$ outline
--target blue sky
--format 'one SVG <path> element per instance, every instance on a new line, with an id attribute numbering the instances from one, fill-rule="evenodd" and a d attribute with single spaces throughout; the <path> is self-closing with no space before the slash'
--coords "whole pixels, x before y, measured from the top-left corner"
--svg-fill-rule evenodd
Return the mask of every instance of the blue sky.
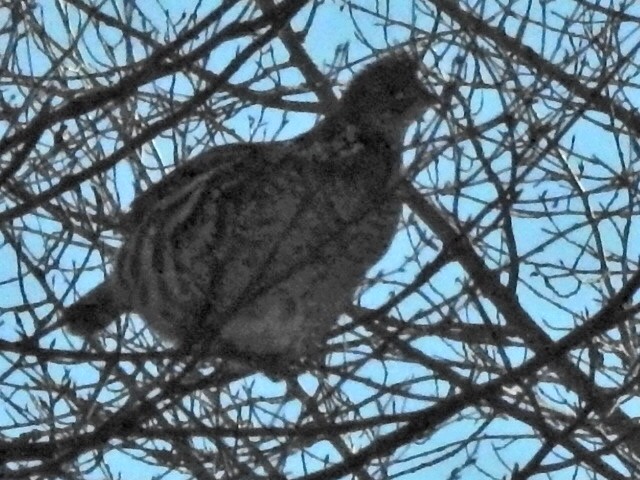
<path id="1" fill-rule="evenodd" d="M 587 256 L 580 256 L 572 242 L 557 240 L 530 257 L 541 264 L 537 272 L 530 264 L 521 269 L 518 297 L 527 311 L 554 338 L 560 338 L 575 325 L 577 312 L 595 312 L 601 304 L 597 262 Z M 327 73 L 337 48 L 348 43 L 350 60 L 371 53 L 357 38 L 362 34 L 376 49 L 406 41 L 412 32 L 400 26 L 385 27 L 381 19 L 353 9 L 361 32 L 356 32 L 346 9 L 337 1 L 322 4 L 305 40 L 305 47 L 319 69 Z M 607 169 L 596 164 L 595 158 L 613 170 L 622 170 L 616 151 L 628 155 L 630 140 L 624 136 L 617 138 L 595 122 L 580 120 L 562 137 L 568 165 L 588 189 L 600 186 Z M 390 251 L 370 273 L 385 272 L 384 281 L 365 293 L 362 302 L 376 308 L 411 281 L 424 264 L 435 257 L 439 251 L 421 241 L 415 230 L 402 231 Z M 520 255 L 535 249 L 558 228 L 569 228 L 581 219 L 583 206 L 575 202 L 554 204 L 553 197 L 564 195 L 568 190 L 566 183 L 543 181 L 527 184 L 518 207 L 525 213 L 529 201 L 536 201 L 544 193 L 550 200 L 550 212 L 568 206 L 576 213 L 553 216 L 554 224 L 542 216 L 513 215 L 514 231 Z M 478 467 L 500 478 L 510 470 L 498 460 L 497 449 L 510 465 L 525 463 L 539 444 L 529 428 L 513 420 L 497 419 L 482 434 L 487 437 L 476 454 Z M 416 178 L 442 207 L 453 211 L 457 202 L 447 191 L 459 173 L 463 180 L 478 168 L 465 162 L 466 156 L 473 158 L 473 144 L 459 142 L 460 156 L 449 148 Z M 478 64 L 481 78 L 490 86 L 461 86 L 460 93 L 468 102 L 478 124 L 503 111 L 502 98 L 517 102 L 517 94 L 497 94 L 485 65 L 467 56 L 467 69 L 462 75 L 466 81 Z M 454 263 L 438 273 L 431 283 L 405 301 L 395 313 L 407 317 L 459 293 L 465 273 Z M 383 364 L 373 361 L 356 372 L 363 377 L 380 380 L 387 374 L 389 384 L 422 375 L 427 376 L 411 387 L 419 394 L 434 394 L 449 387 L 442 381 L 428 377 L 429 372 L 408 370 L 410 363 L 388 361 Z M 436 90 L 456 75 L 459 48 L 452 46 L 456 33 L 441 26 L 425 61 L 439 81 Z M 257 118 L 264 120 L 254 137 L 270 139 L 280 130 L 283 112 L 254 106 L 247 108 L 224 125 L 239 137 L 247 140 Z M 428 440 L 428 445 L 455 448 L 456 443 L 468 438 L 484 419 L 478 412 L 470 409 L 457 421 L 441 427 Z M 269 399 L 284 393 L 284 385 L 258 376 L 252 392 L 265 397 L 263 420 L 268 425 L 276 414 L 293 419 L 300 413 L 297 401 L 282 405 Z M 0 264 L 13 266 L 0 275 L 0 306 L 9 308 L 23 303 L 13 250 L 6 246 L 0 249 Z M 544 31 L 532 24 L 524 33 L 523 41 L 537 51 L 542 51 L 549 60 L 560 61 L 567 46 L 557 44 L 568 41 L 550 29 Z M 169 169 L 177 159 L 172 132 L 166 132 L 138 152 L 140 163 L 150 168 L 160 162 Z M 162 33 L 168 24 L 164 12 L 176 22 L 199 2 L 187 0 L 182 2 L 140 3 L 149 21 Z M 483 178 L 478 184 L 465 187 L 465 194 L 476 198 L 460 200 L 459 219 L 473 218 L 484 206 L 474 199 L 494 200 L 497 192 Z M 431 336 L 422 338 L 413 345 L 435 358 L 455 360 L 464 355 L 466 346 Z M 591 281 L 578 284 L 569 278 L 551 281 L 558 294 L 553 297 L 539 271 L 553 273 L 554 265 L 575 262 L 580 269 L 592 269 Z M 103 70 L 109 58 L 91 25 L 84 34 L 88 44 L 80 46 L 88 71 Z M 448 459 L 420 467 L 401 478 L 446 478 L 465 456 L 465 449 Z M 549 27 L 561 27 L 561 15 L 568 15 L 575 6 L 574 2 L 553 2 L 534 5 L 531 14 L 535 19 L 547 19 Z M 106 459 L 115 471 L 149 477 L 159 471 L 120 452 L 110 452 Z M 390 15 L 396 22 L 410 24 L 414 15 L 422 36 L 432 28 L 432 21 L 408 2 L 394 2 Z M 489 132 L 482 142 L 487 152 L 497 151 L 493 165 L 506 183 L 512 158 L 497 145 L 505 131 L 498 129 Z M 133 198 L 135 190 L 131 163 L 123 160 L 113 173 L 123 210 Z M 44 29 L 64 45 L 70 41 L 53 2 L 40 1 Z M 37 231 L 33 234 L 24 233 L 24 241 L 36 257 L 50 245 L 37 235 L 38 228 L 55 232 L 60 226 L 34 216 L 23 220 Z M 189 98 L 196 88 L 185 74 L 162 79 L 142 90 L 153 93 L 155 88 L 175 88 L 176 99 Z M 284 140 L 307 130 L 318 120 L 315 114 L 288 112 L 286 125 L 277 137 Z M 35 75 L 43 75 L 51 65 L 33 46 L 24 41 L 18 45 L 18 56 Z M 234 57 L 239 44 L 230 41 L 213 52 L 205 67 L 219 73 Z M 189 133 L 191 144 L 196 150 L 233 141 L 231 133 L 210 135 L 200 128 Z M 94 252 L 77 288 L 86 291 L 103 279 L 102 257 Z M 115 132 L 100 137 L 92 158 L 78 158 L 81 165 L 109 155 L 122 141 Z M 131 62 L 117 31 L 103 26 L 99 34 L 114 45 L 113 56 L 120 66 Z M 616 234 L 617 223 L 605 222 L 598 224 L 607 251 L 620 253 L 623 249 Z M 453 128 L 447 122 L 436 125 L 436 113 L 428 112 L 419 128 L 426 129 L 425 137 L 439 138 Z M 362 382 L 348 381 L 342 388 L 354 404 L 372 394 Z M 557 105 L 546 97 L 546 88 L 533 109 L 540 118 L 557 114 Z M 97 368 L 73 368 L 72 377 L 80 384 L 89 384 L 97 379 Z M 68 249 L 60 264 L 67 267 L 82 261 L 87 252 L 82 246 Z M 321 459 L 339 460 L 339 456 L 327 442 L 320 442 L 311 449 Z M 16 340 L 15 321 L 9 313 L 3 315 L 2 340 Z M 63 338 L 58 330 L 47 337 L 42 345 L 55 338 L 59 348 L 78 349 L 80 342 Z M 23 285 L 29 300 L 44 299 L 40 286 L 28 277 Z M 609 201 L 625 203 L 607 191 L 589 196 L 594 209 Z M 240 83 L 253 77 L 256 59 L 232 76 L 232 83 Z M 297 86 L 303 77 L 291 67 L 280 74 L 283 85 Z M 293 476 L 302 474 L 300 457 L 293 455 L 286 461 L 286 471 Z M 298 379 L 303 388 L 312 394 L 318 386 L 318 379 L 307 373 Z M 48 281 L 59 296 L 65 290 L 64 277 L 52 271 Z M 473 309 L 462 308 L 456 312 L 464 322 L 477 323 L 482 321 Z M 583 227 L 569 235 L 573 242 L 591 242 L 591 230 Z M 280 41 L 272 42 L 276 64 L 289 58 Z M 410 400 L 401 406 L 407 411 L 426 407 L 428 400 Z M 138 42 L 133 42 L 132 58 L 138 62 L 148 55 Z M 413 444 L 401 453 L 405 459 L 425 450 L 423 445 Z M 381 406 L 372 402 L 361 407 L 360 415 L 374 415 Z M 632 233 L 628 243 L 629 257 L 638 257 L 636 234 Z M 514 36 L 520 24 L 513 19 L 504 22 L 504 30 Z M 533 84 L 532 74 L 523 69 L 518 78 L 524 87 Z M 4 90 L 5 99 L 15 94 L 19 100 L 25 93 L 8 84 Z M 307 9 L 293 21 L 294 30 L 304 27 L 308 13 Z M 436 310 L 431 317 L 417 318 L 417 324 L 428 324 L 442 319 Z M 49 371 L 54 378 L 61 378 L 66 368 L 52 365 Z M 370 440 L 354 434 L 350 440 L 358 448 Z M 43 317 L 50 313 L 53 305 L 44 302 L 37 310 Z M 513 364 L 523 361 L 521 349 L 511 350 Z M 636 41 L 633 30 L 623 25 L 620 36 L 631 35 L 629 43 Z M 139 115 L 153 114 L 142 100 L 137 105 Z M 242 397 L 245 383 L 239 382 L 229 389 Z M 337 80 L 343 87 L 352 73 L 343 70 Z M 321 462 L 306 457 L 307 469 L 320 468 Z M 392 395 L 385 395 L 386 411 L 396 407 Z M 70 87 L 80 89 L 88 86 L 80 79 L 69 82 Z M 72 31 L 82 22 L 82 16 L 71 15 Z M 489 4 L 485 16 L 500 12 L 499 5 Z M 426 458 L 416 458 L 397 468 L 416 466 Z M 270 78 L 255 86 L 256 90 L 274 86 Z M 161 177 L 165 172 L 157 168 L 149 174 L 153 181 Z M 87 182 L 81 192 L 93 200 L 94 194 Z M 0 372 L 8 369 L 11 357 L 0 361 Z M 507 435 L 521 435 L 519 442 L 508 444 Z M 537 159 L 551 169 L 558 167 L 552 160 Z M 502 242 L 496 232 L 488 238 L 496 246 Z M 572 471 L 559 472 L 554 478 L 570 478 Z M 592 119 L 609 121 L 603 114 L 589 114 Z M 28 403 L 36 401 L 20 393 L 19 401 Z M 541 300 L 540 290 L 558 303 Z M 419 254 L 413 255 L 411 244 L 419 244 Z M 0 426 L 12 422 L 0 414 Z M 111 4 L 105 4 L 104 13 L 113 14 Z M 621 285 L 620 276 L 612 279 L 615 288 Z M 595 62 L 596 58 L 585 54 L 584 62 Z M 96 470 L 86 478 L 102 478 Z M 77 203 L 72 191 L 64 197 Z M 183 478 L 176 471 L 166 478 Z M 325 382 L 335 384 L 338 379 L 329 377 Z M 26 330 L 33 329 L 25 315 Z M 571 405 L 573 396 L 563 392 Z M 105 241 L 117 246 L 116 238 Z M 485 258 L 492 267 L 495 258 Z M 230 405 L 239 399 L 227 397 Z M 297 99 L 312 100 L 310 94 Z M 486 307 L 496 320 L 488 301 Z M 25 381 L 16 374 L 14 382 Z M 437 66 L 433 58 L 442 55 Z M 559 387 L 550 384 L 549 393 Z M 8 39 L 0 36 L 0 45 Z M 517 128 L 526 129 L 524 121 Z"/>

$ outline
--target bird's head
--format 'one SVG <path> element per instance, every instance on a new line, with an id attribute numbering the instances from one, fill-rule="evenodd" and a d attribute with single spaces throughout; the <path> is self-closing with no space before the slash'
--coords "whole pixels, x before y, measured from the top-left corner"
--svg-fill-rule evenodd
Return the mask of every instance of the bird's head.
<path id="1" fill-rule="evenodd" d="M 386 56 L 367 67 L 352 79 L 341 100 L 341 110 L 347 119 L 357 124 L 365 124 L 374 128 L 378 127 L 384 130 L 391 129 L 401 132 L 413 121 L 417 119 L 428 107 L 436 103 L 437 98 L 433 93 L 429 92 L 418 77 L 420 61 L 413 55 L 404 52 L 399 54 Z"/>

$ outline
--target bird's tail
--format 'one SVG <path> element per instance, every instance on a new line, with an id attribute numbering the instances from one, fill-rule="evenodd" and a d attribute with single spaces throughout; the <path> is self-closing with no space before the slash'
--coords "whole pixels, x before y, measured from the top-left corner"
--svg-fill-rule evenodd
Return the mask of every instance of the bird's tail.
<path id="1" fill-rule="evenodd" d="M 127 310 L 124 304 L 113 291 L 113 289 L 108 282 L 104 282 L 86 294 L 73 304 L 63 310 L 60 319 L 71 333 L 81 336 L 86 337 L 90 336 L 100 330 L 105 328 Z"/>

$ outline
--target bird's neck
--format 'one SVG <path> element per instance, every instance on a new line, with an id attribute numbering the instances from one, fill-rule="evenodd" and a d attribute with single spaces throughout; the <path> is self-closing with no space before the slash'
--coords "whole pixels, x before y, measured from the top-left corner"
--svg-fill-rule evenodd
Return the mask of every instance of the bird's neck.
<path id="1" fill-rule="evenodd" d="M 362 115 L 358 117 L 353 117 L 337 114 L 326 117 L 316 128 L 318 134 L 322 137 L 343 137 L 348 140 L 359 141 L 363 141 L 370 145 L 375 145 L 379 146 L 381 150 L 388 150 L 399 153 L 402 151 L 405 132 L 408 125 L 406 125 L 393 119 L 375 118 L 371 116 Z"/>
<path id="2" fill-rule="evenodd" d="M 343 117 L 335 117 L 328 116 L 312 130 L 297 139 L 299 147 L 313 159 L 309 164 L 313 168 L 318 168 L 325 174 L 330 176 L 334 174 L 343 179 L 359 179 L 360 186 L 381 198 L 386 187 L 395 182 L 400 171 L 402 158 L 403 132 L 382 129 L 376 124 L 351 123 Z"/>

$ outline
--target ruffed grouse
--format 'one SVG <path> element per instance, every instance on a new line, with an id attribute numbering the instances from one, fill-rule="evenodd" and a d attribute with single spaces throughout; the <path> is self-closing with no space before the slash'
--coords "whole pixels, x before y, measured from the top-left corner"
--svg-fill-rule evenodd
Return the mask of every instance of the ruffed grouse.
<path id="1" fill-rule="evenodd" d="M 230 348 L 243 355 L 296 359 L 315 350 L 350 301 L 369 268 L 384 254 L 393 239 L 402 206 L 394 191 L 399 176 L 403 138 L 408 126 L 437 99 L 418 80 L 418 61 L 407 53 L 382 58 L 363 70 L 352 81 L 335 109 L 310 131 L 288 141 L 225 145 L 207 151 L 176 169 L 137 198 L 124 219 L 128 228 L 111 273 L 105 281 L 63 311 L 62 319 L 73 333 L 88 336 L 108 325 L 124 312 L 137 312 L 155 332 L 179 345 L 204 342 L 214 348 Z"/>

